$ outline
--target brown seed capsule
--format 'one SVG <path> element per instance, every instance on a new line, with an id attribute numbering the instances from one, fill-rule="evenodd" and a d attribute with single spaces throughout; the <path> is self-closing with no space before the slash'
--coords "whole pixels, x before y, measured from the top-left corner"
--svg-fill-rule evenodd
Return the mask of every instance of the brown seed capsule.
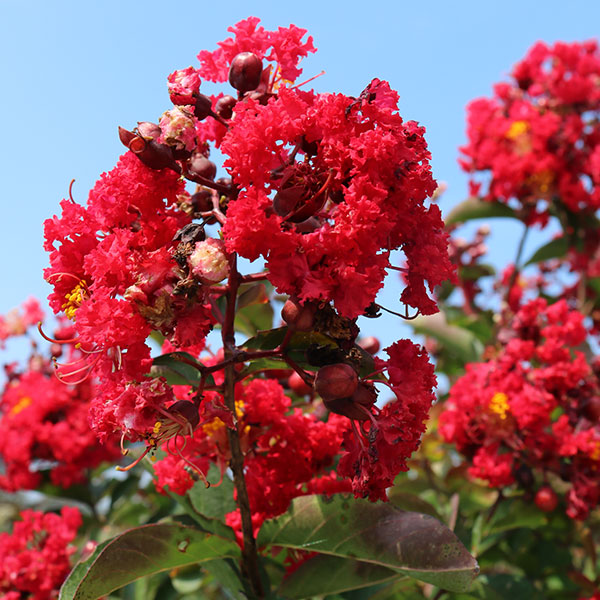
<path id="1" fill-rule="evenodd" d="M 588 419 L 594 423 L 600 422 L 600 397 L 591 397 L 585 404 L 583 408 L 583 413 Z"/>
<path id="2" fill-rule="evenodd" d="M 260 83 L 262 71 L 262 61 L 256 54 L 249 52 L 242 52 L 234 57 L 231 64 L 229 72 L 229 84 L 240 92 L 245 92 L 256 89 Z"/>
<path id="3" fill-rule="evenodd" d="M 193 194 L 190 199 L 193 210 L 196 213 L 205 213 L 213 210 L 213 192 L 209 189 L 198 186 L 196 193 Z M 216 218 L 209 218 L 204 222 L 207 224 L 212 224 L 216 223 Z"/>
<path id="4" fill-rule="evenodd" d="M 281 314 L 282 318 L 289 328 L 298 331 L 311 331 L 314 325 L 314 316 L 316 311 L 316 307 L 313 303 L 301 304 L 297 298 L 289 298 L 283 306 Z"/>
<path id="5" fill-rule="evenodd" d="M 338 364 L 327 365 L 321 368 L 317 373 L 315 380 L 314 387 L 316 391 L 323 399 L 328 401 L 343 398 L 348 399 L 353 395 L 357 388 L 358 384 L 358 377 L 356 372 L 350 365 L 343 363 L 336 363 Z"/>
<path id="6" fill-rule="evenodd" d="M 363 421 L 369 420 L 369 409 L 375 402 L 377 398 L 377 393 L 373 384 L 366 382 L 359 382 L 354 394 L 348 398 L 323 399 L 324 404 L 329 411 L 346 417 L 354 420 Z"/>

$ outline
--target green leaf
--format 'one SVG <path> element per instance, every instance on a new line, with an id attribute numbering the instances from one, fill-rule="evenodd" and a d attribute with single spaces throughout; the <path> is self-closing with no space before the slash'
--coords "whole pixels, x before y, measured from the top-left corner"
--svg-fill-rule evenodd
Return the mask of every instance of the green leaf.
<path id="1" fill-rule="evenodd" d="M 459 224 L 476 219 L 503 218 L 518 218 L 516 212 L 507 205 L 496 202 L 487 201 L 477 197 L 470 197 L 465 200 L 454 207 L 444 220 L 447 225 Z"/>
<path id="2" fill-rule="evenodd" d="M 224 520 L 226 514 L 235 510 L 236 506 L 233 497 L 233 482 L 224 474 L 223 479 L 219 486 L 206 488 L 202 481 L 198 481 L 194 485 L 187 493 L 191 503 L 196 512 L 210 518 L 216 518 Z M 208 473 L 208 480 L 215 483 L 220 479 L 221 475 L 218 467 L 212 465 Z"/>
<path id="3" fill-rule="evenodd" d="M 280 345 L 284 338 L 288 327 L 281 327 L 279 328 L 271 329 L 266 331 L 262 331 L 245 341 L 242 345 L 243 346 L 249 349 L 260 350 L 270 350 L 275 348 Z"/>
<path id="4" fill-rule="evenodd" d="M 239 548 L 235 542 L 202 532 L 195 528 L 174 524 L 151 524 L 127 531 L 98 546 L 91 557 L 76 566 L 61 588 L 59 600 L 95 600 L 142 577 L 183 566 L 226 557 L 239 557 Z"/>
<path id="5" fill-rule="evenodd" d="M 200 370 L 192 365 L 197 364 L 199 367 L 204 366 L 190 354 L 185 352 L 172 352 L 154 358 L 150 373 L 150 377 L 164 377 L 170 385 L 187 385 L 198 386 L 200 379 Z M 206 381 L 212 385 L 212 376 Z"/>
<path id="6" fill-rule="evenodd" d="M 398 578 L 398 574 L 393 570 L 379 565 L 326 554 L 321 554 L 313 557 L 301 565 L 287 577 L 283 581 L 278 591 L 286 598 L 294 599 L 301 599 L 358 589 Z"/>
<path id="7" fill-rule="evenodd" d="M 566 255 L 570 246 L 568 238 L 566 236 L 562 236 L 551 241 L 539 248 L 525 264 L 524 266 L 526 266 L 555 258 L 561 258 Z"/>
<path id="8" fill-rule="evenodd" d="M 402 510 L 420 513 L 429 515 L 441 521 L 442 519 L 435 509 L 432 505 L 415 494 L 402 491 L 395 485 L 389 492 L 388 496 L 391 504 Z"/>
<path id="9" fill-rule="evenodd" d="M 259 331 L 268 330 L 272 327 L 274 311 L 270 303 L 265 304 L 251 304 L 243 308 L 236 313 L 234 324 L 235 330 L 250 336 L 256 335 Z"/>
<path id="10" fill-rule="evenodd" d="M 592 289 L 593 289 L 597 296 L 600 296 L 600 277 L 595 277 L 587 280 L 587 285 Z"/>
<path id="11" fill-rule="evenodd" d="M 467 280 L 476 280 L 482 277 L 491 276 L 495 275 L 496 271 L 492 265 L 486 264 L 475 264 L 473 265 L 467 265 L 459 267 L 459 275 L 460 279 Z"/>
<path id="12" fill-rule="evenodd" d="M 342 494 L 327 498 L 313 495 L 296 498 L 288 512 L 280 517 L 264 522 L 258 536 L 258 544 L 289 547 L 368 562 L 429 583 L 451 591 L 464 591 L 479 571 L 477 563 L 458 539 L 448 528 L 431 516 L 399 510 L 389 503 L 372 503 L 367 501 L 350 499 Z"/>
<path id="13" fill-rule="evenodd" d="M 205 563 L 203 567 L 221 587 L 233 593 L 235 598 L 243 598 L 245 588 L 238 565 L 234 560 L 228 558 L 226 559 L 213 560 Z M 250 597 L 248 593 L 245 594 Z"/>
<path id="14" fill-rule="evenodd" d="M 201 571 L 194 565 L 189 565 L 189 566 L 178 569 L 175 572 L 171 577 L 171 584 L 176 591 L 181 594 L 188 594 L 198 592 L 203 585 L 205 580 L 205 577 Z"/>
<path id="15" fill-rule="evenodd" d="M 251 361 L 239 374 L 239 378 L 242 379 L 253 373 L 266 370 L 288 370 L 290 367 L 284 360 L 275 358 L 259 358 Z"/>
<path id="16" fill-rule="evenodd" d="M 199 526 L 202 531 L 215 534 L 228 539 L 235 539 L 235 535 L 232 529 L 224 523 L 224 518 L 227 513 L 235 510 L 235 503 L 233 499 L 233 483 L 224 475 L 220 486 L 207 488 L 202 481 L 197 481 L 184 497 L 171 492 L 171 497 L 179 503 L 186 512 Z M 220 480 L 220 471 L 214 464 L 210 469 L 207 476 L 208 481 L 213 483 Z"/>
<path id="17" fill-rule="evenodd" d="M 287 326 L 266 331 L 262 331 L 253 337 L 245 341 L 243 346 L 249 349 L 262 350 L 270 350 L 275 348 L 280 345 L 284 338 L 287 331 Z M 313 344 L 328 346 L 333 347 L 337 347 L 336 343 L 328 337 L 320 333 L 312 332 L 295 332 L 290 339 L 288 346 L 290 350 L 306 349 Z"/>
<path id="18" fill-rule="evenodd" d="M 499 505 L 491 521 L 487 530 L 487 534 L 492 534 L 519 528 L 524 528 L 531 530 L 546 526 L 548 522 L 548 517 L 533 504 L 528 503 L 518 500 L 506 500 Z"/>
<path id="19" fill-rule="evenodd" d="M 473 333 L 465 328 L 449 324 L 443 312 L 440 312 L 433 315 L 423 316 L 418 316 L 410 322 L 415 332 L 432 337 L 439 341 L 445 351 L 459 359 L 464 363 L 477 362 L 480 358 L 484 349 L 483 345 Z"/>
<path id="20" fill-rule="evenodd" d="M 248 284 L 241 286 L 237 299 L 236 308 L 236 312 L 247 306 L 258 304 L 265 304 L 269 303 L 269 297 L 265 283 L 255 283 L 253 284 Z"/>

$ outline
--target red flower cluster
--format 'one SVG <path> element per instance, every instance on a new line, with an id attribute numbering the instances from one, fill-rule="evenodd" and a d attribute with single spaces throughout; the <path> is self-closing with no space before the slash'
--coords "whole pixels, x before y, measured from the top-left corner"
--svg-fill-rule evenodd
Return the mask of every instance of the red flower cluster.
<path id="1" fill-rule="evenodd" d="M 75 537 L 82 521 L 78 508 L 64 507 L 61 511 L 61 515 L 26 510 L 21 513 L 22 521 L 15 522 L 12 534 L 0 533 L 0 591 L 2 600 L 20 600 L 25 597 L 32 600 L 52 600 L 57 598 L 59 589 L 71 569 L 70 558 L 76 548 L 70 544 Z"/>
<path id="2" fill-rule="evenodd" d="M 20 374 L 12 371 L 0 398 L 0 454 L 4 467 L 4 474 L 0 475 L 0 488 L 11 491 L 37 488 L 47 473 L 53 484 L 64 488 L 86 481 L 88 471 L 104 461 L 113 461 L 118 454 L 118 447 L 115 442 L 99 445 L 88 423 L 88 410 L 95 390 L 89 381 L 75 387 L 64 385 L 54 376 L 52 366 L 40 356 L 35 356 L 30 362 L 28 370 Z"/>
<path id="3" fill-rule="evenodd" d="M 103 437 L 120 428 L 133 439 L 140 437 L 157 422 L 159 408 L 164 406 L 164 401 L 174 399 L 160 385 L 149 382 L 136 386 L 133 382 L 143 380 L 150 367 L 150 348 L 145 342 L 152 330 L 160 331 L 178 346 L 201 348 L 213 321 L 207 302 L 207 288 L 201 285 L 185 261 L 181 267 L 172 256 L 178 248 L 177 232 L 191 220 L 185 213 L 177 209 L 177 195 L 183 191 L 183 185 L 174 172 L 165 169 L 158 171 L 147 167 L 131 152 L 124 155 L 110 173 L 103 175 L 91 192 L 87 209 L 71 201 L 62 201 L 62 218 L 55 217 L 45 223 L 46 247 L 50 252 L 51 266 L 45 273 L 46 278 L 55 288 L 49 299 L 55 312 L 63 311 L 74 323 L 75 337 L 83 356 L 66 370 L 65 382 L 74 383 L 93 373 L 101 378 L 93 413 L 93 424 Z M 195 241 L 192 236 L 187 242 L 191 254 Z"/>
<path id="4" fill-rule="evenodd" d="M 313 485 L 321 485 L 323 492 L 350 491 L 349 483 L 329 477 L 322 478 L 326 469 L 331 467 L 339 450 L 347 420 L 340 416 L 331 414 L 327 422 L 321 421 L 313 413 L 305 413 L 299 408 L 291 409 L 291 400 L 277 381 L 270 379 L 255 379 L 245 384 L 237 384 L 236 392 L 237 426 L 245 459 L 246 480 L 253 519 L 257 528 L 264 520 L 285 512 L 292 498 L 312 492 Z M 227 426 L 233 427 L 232 415 L 225 409 L 219 394 L 207 392 L 200 408 L 202 419 L 193 436 L 180 451 L 180 456 L 173 450 L 155 465 L 159 490 L 168 485 L 171 491 L 182 495 L 194 484 L 192 465 L 196 465 L 206 473 L 211 462 L 224 470 L 230 458 Z M 237 517 L 231 516 L 233 525 Z"/>
<path id="5" fill-rule="evenodd" d="M 426 207 L 423 201 L 435 191 L 422 129 L 413 122 L 404 123 L 396 110 L 398 95 L 384 82 L 373 80 L 357 100 L 338 94 L 319 94 L 284 88 L 265 107 L 250 99 L 238 112 L 220 148 L 229 156 L 225 164 L 240 189 L 239 197 L 230 204 L 224 232 L 228 248 L 252 260 L 261 255 L 266 258 L 270 279 L 279 290 L 306 300 L 333 300 L 340 314 L 351 318 L 360 315 L 374 299 L 389 266 L 389 251 L 400 247 L 405 251 L 407 285 L 400 298 L 426 315 L 437 311 L 436 304 L 427 296 L 424 281 L 432 288 L 451 276 L 452 269 L 447 256 L 447 240 L 439 210 L 435 205 Z"/>
<path id="6" fill-rule="evenodd" d="M 389 356 L 389 361 L 375 359 L 378 372 L 387 371 L 387 381 L 396 398 L 379 409 L 372 404 L 367 420 L 360 421 L 360 433 L 353 422 L 353 431 L 347 431 L 344 437 L 344 453 L 337 468 L 339 474 L 351 478 L 353 491 L 356 497 L 367 497 L 373 501 L 387 499 L 386 488 L 391 487 L 398 472 L 409 470 L 405 462 L 419 446 L 421 437 L 425 430 L 425 423 L 434 397 L 433 390 L 436 384 L 433 366 L 429 362 L 427 352 L 407 340 L 400 340 L 385 350 Z"/>
<path id="7" fill-rule="evenodd" d="M 576 350 L 586 337 L 582 314 L 570 309 L 563 300 L 548 306 L 543 298 L 528 302 L 517 312 L 510 329 L 501 332 L 499 337 L 507 342 L 489 362 L 467 365 L 466 373 L 451 388 L 449 399 L 440 418 L 440 430 L 446 441 L 453 442 L 472 464 L 469 471 L 472 476 L 487 480 L 492 487 L 503 487 L 516 482 L 530 492 L 535 478 L 556 483 L 558 491 L 566 488 L 567 514 L 574 519 L 583 519 L 600 501 L 600 386 L 597 362 L 591 367 L 582 352 Z"/>
<path id="8" fill-rule="evenodd" d="M 291 409 L 291 400 L 275 380 L 255 379 L 246 384 L 239 383 L 236 389 L 237 425 L 245 455 L 246 476 L 251 508 L 257 524 L 285 511 L 294 497 L 308 493 L 328 493 L 351 490 L 358 497 L 387 500 L 386 491 L 400 471 L 407 470 L 406 461 L 418 447 L 430 406 L 434 398 L 432 390 L 437 382 L 425 352 L 407 340 L 401 340 L 386 350 L 390 357 L 387 362 L 376 358 L 376 374 L 387 372 L 386 382 L 397 397 L 380 409 L 374 405 L 377 395 L 370 379 L 363 379 L 357 387 L 362 385 L 369 400 L 359 408 L 361 397 L 355 395 L 329 404 L 332 410 L 326 422 L 319 419 L 320 408 Z M 225 408 L 220 394 L 206 392 L 200 408 L 200 425 L 185 445 L 178 439 L 169 441 L 168 456 L 155 464 L 159 488 L 169 485 L 170 490 L 180 494 L 185 493 L 194 483 L 194 469 L 207 473 L 210 463 L 218 464 L 223 471 L 230 457 L 226 426 L 234 427 L 232 417 Z M 325 474 L 333 466 L 334 458 L 341 451 L 342 455 L 336 470 L 346 481 L 337 480 L 334 473 Z M 345 416 L 352 419 L 350 428 Z"/>
<path id="9" fill-rule="evenodd" d="M 513 68 L 511 83 L 496 84 L 493 99 L 483 98 L 473 101 L 468 108 L 468 144 L 461 149 L 464 156 L 460 163 L 468 173 L 488 173 L 485 185 L 472 181 L 473 193 L 482 195 L 488 199 L 509 202 L 517 201 L 527 221 L 545 223 L 549 215 L 565 209 L 574 212 L 595 212 L 600 206 L 600 128 L 598 121 L 600 106 L 600 54 L 596 41 L 568 44 L 559 42 L 550 47 L 540 42 L 534 45 L 524 59 Z"/>
<path id="10" fill-rule="evenodd" d="M 229 297 L 225 317 L 219 301 L 240 283 L 234 252 L 253 261 L 262 255 L 267 261 L 266 276 L 280 292 L 292 295 L 301 313 L 329 310 L 349 332 L 342 353 L 351 351 L 359 330 L 353 320 L 371 305 L 390 266 L 390 250 L 401 249 L 405 254 L 403 302 L 426 314 L 437 312 L 430 290 L 453 273 L 439 208 L 427 202 L 435 190 L 422 126 L 402 120 L 397 110 L 398 96 L 386 83 L 375 78 L 358 97 L 302 91 L 291 85 L 301 72 L 297 63 L 314 49 L 305 31 L 294 26 L 270 32 L 258 26 L 258 19 L 250 18 L 230 29 L 235 36 L 221 43 L 217 52 L 200 52 L 201 68 L 177 70 L 168 77 L 169 95 L 175 106 L 163 114 L 158 124 L 143 122 L 133 131 L 120 129 L 120 138 L 129 150 L 114 169 L 97 181 L 85 207 L 64 200 L 62 217 L 46 221 L 46 246 L 52 262 L 45 276 L 54 287 L 51 306 L 71 318 L 83 359 L 64 370 L 63 379 L 69 383 L 93 375 L 99 378 L 97 399 L 92 403 L 91 422 L 102 438 L 119 429 L 131 440 L 145 440 L 147 453 L 164 444 L 170 455 L 157 469 L 162 484 L 180 492 L 192 483 L 183 466 L 203 470 L 209 461 L 221 463 L 229 459 L 224 427 L 213 441 L 206 428 L 217 415 L 233 427 L 232 414 L 224 408 L 218 383 L 201 389 L 193 402 L 181 401 L 165 380 L 145 378 L 150 369 L 150 350 L 145 341 L 153 330 L 161 333 L 171 348 L 199 356 L 207 333 L 218 320 L 224 331 L 233 310 Z M 381 409 L 374 406 L 377 395 L 370 380 L 361 381 L 362 398 L 328 398 L 336 412 L 361 423 L 345 436 L 341 472 L 351 478 L 354 494 L 380 499 L 418 443 L 430 403 L 435 379 L 425 354 L 406 340 L 389 348 L 390 361 L 377 361 L 376 370 L 388 372 L 388 383 L 398 398 Z M 255 514 L 262 518 L 284 511 L 290 499 L 324 467 L 332 462 L 343 439 L 337 415 L 325 423 L 291 408 L 281 389 L 259 380 L 237 387 L 246 429 L 240 429 L 251 464 L 247 477 Z M 206 96 L 200 93 L 201 78 L 231 83 L 238 96 Z M 225 166 L 232 178 L 216 179 L 216 166 L 208 158 L 211 141 L 227 156 Z M 205 224 L 221 224 L 222 240 L 206 239 Z M 182 177 L 199 185 L 193 195 L 185 191 Z M 205 360 L 198 369 L 204 377 Z"/>

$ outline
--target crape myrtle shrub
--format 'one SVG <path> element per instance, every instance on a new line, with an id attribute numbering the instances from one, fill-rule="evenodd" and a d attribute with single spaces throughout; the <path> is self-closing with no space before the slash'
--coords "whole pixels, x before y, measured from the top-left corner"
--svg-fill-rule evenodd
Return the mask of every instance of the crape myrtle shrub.
<path id="1" fill-rule="evenodd" d="M 300 60 L 316 50 L 306 31 L 293 25 L 267 32 L 253 16 L 236 24 L 214 52 L 200 51 L 198 66 L 176 70 L 166 78 L 171 105 L 156 121 L 118 128 L 125 151 L 114 168 L 100 177 L 82 206 L 69 196 L 45 226 L 50 306 L 60 319 L 53 331 L 39 324 L 40 334 L 51 344 L 47 354 L 34 344 L 27 365 L 8 364 L 0 405 L 1 488 L 10 492 L 35 489 L 65 505 L 59 514 L 23 511 L 12 532 L 0 534 L 1 598 L 55 598 L 59 598 L 102 597 L 127 584 L 123 597 L 166 598 L 216 597 L 350 598 L 348 590 L 364 587 L 371 598 L 465 598 L 599 598 L 597 505 L 600 500 L 600 363 L 595 355 L 600 311 L 598 199 L 600 58 L 596 43 L 536 45 L 490 99 L 477 99 L 468 106 L 468 144 L 461 148 L 461 164 L 471 177 L 471 197 L 452 211 L 445 226 L 433 198 L 440 193 L 431 171 L 423 127 L 398 115 L 398 94 L 376 78 L 354 96 L 315 92 L 301 76 Z M 502 216 L 517 219 L 525 229 L 513 262 L 499 276 L 485 261 L 487 224 L 468 242 L 456 235 L 455 227 L 471 219 Z M 358 316 L 379 317 L 382 310 L 404 317 L 424 339 L 425 348 L 403 338 L 379 353 L 379 341 L 360 332 Z M 0 319 L 0 341 L 25 334 L 44 314 L 32 299 Z M 522 255 L 527 231 L 556 222 L 561 231 L 526 262 Z M 392 311 L 375 301 L 389 271 L 394 277 L 402 306 Z M 451 385 L 432 409 L 436 378 L 427 349 Z M 209 157 L 216 147 L 225 157 L 222 174 Z M 223 84 L 218 94 L 204 94 L 206 81 Z M 82 552 L 74 557 L 77 529 Z"/>

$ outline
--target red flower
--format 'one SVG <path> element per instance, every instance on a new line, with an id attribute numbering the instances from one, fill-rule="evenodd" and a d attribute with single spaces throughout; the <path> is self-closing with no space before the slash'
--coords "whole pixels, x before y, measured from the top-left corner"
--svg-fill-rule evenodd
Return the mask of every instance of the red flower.
<path id="1" fill-rule="evenodd" d="M 57 597 L 59 589 L 71 569 L 70 557 L 76 549 L 71 543 L 83 521 L 77 508 L 63 507 L 60 515 L 26 510 L 21 513 L 22 521 L 15 522 L 12 534 L 0 533 L 0 592 L 4 593 L 3 598 L 17 598 L 26 597 L 32 600 L 51 600 Z"/>
<path id="2" fill-rule="evenodd" d="M 582 314 L 570 309 L 564 300 L 548 306 L 543 298 L 526 303 L 514 317 L 511 329 L 503 332 L 509 340 L 493 359 L 485 363 L 467 365 L 466 373 L 452 386 L 449 399 L 440 418 L 440 431 L 446 440 L 454 443 L 472 465 L 469 470 L 471 475 L 485 480 L 493 487 L 504 487 L 518 481 L 520 469 L 533 469 L 534 474 L 545 480 L 546 473 L 554 473 L 572 485 L 567 495 L 567 515 L 581 520 L 599 501 L 600 429 L 596 419 L 590 420 L 590 404 L 600 392 L 598 379 L 582 353 L 575 350 L 586 337 Z M 532 480 L 524 485 L 531 486 Z"/>
<path id="3" fill-rule="evenodd" d="M 486 172 L 488 176 L 480 193 L 488 199 L 512 204 L 523 209 L 523 215 L 530 222 L 547 223 L 551 205 L 559 202 L 571 211 L 592 213 L 600 207 L 600 194 L 596 185 L 598 145 L 597 119 L 600 108 L 600 93 L 597 83 L 600 72 L 600 54 L 596 42 L 566 44 L 560 41 L 550 48 L 542 43 L 535 44 L 525 58 L 514 67 L 511 82 L 496 85 L 493 99 L 478 99 L 468 106 L 468 129 L 469 143 L 461 149 L 464 156 L 460 163 L 468 173 Z"/>

